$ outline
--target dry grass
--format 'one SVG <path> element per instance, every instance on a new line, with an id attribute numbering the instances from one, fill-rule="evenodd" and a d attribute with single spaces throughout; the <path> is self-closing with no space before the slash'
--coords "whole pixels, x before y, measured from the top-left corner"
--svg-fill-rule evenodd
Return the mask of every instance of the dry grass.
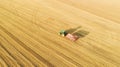
<path id="1" fill-rule="evenodd" d="M 0 3 L 0 66 L 3 67 L 34 67 L 119 67 L 120 65 L 120 13 L 120 1 L 118 0 L 66 0 L 1 0 Z M 58 32 L 63 29 L 64 29 L 70 32 L 76 32 L 76 34 L 80 36 L 79 41 L 78 39 L 75 43 L 71 41 L 66 38 L 60 36 L 59 37 Z M 78 28 L 75 27 L 80 27 Z"/>

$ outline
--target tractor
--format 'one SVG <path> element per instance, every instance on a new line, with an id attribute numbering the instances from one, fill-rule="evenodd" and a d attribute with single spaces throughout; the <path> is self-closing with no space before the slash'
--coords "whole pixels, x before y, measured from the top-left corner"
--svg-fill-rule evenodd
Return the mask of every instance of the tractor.
<path id="1" fill-rule="evenodd" d="M 59 33 L 59 35 L 63 35 L 62 36 L 67 38 L 72 41 L 76 41 L 79 37 L 76 35 L 69 33 L 64 30 L 61 30 Z"/>

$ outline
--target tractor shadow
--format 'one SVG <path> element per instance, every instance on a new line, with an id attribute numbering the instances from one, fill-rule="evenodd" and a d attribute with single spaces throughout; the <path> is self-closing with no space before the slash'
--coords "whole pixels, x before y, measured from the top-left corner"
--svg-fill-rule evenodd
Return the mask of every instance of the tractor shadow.
<path id="1" fill-rule="evenodd" d="M 89 34 L 89 32 L 84 30 L 78 30 L 82 27 L 80 26 L 78 26 L 78 27 L 66 30 L 67 33 L 72 33 L 70 34 L 76 35 L 80 38 L 82 38 Z"/>
<path id="2" fill-rule="evenodd" d="M 66 30 L 67 33 L 71 33 L 71 34 L 75 32 L 77 30 L 81 28 L 81 26 L 77 26 L 79 27 L 73 28 Z"/>
<path id="3" fill-rule="evenodd" d="M 76 35 L 80 38 L 82 38 L 89 34 L 89 32 L 84 30 L 80 30 L 74 33 L 72 34 L 74 35 Z"/>

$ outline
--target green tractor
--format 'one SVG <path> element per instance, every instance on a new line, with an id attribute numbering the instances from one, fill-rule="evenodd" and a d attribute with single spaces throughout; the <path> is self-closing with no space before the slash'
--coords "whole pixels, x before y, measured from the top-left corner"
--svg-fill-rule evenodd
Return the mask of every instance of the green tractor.
<path id="1" fill-rule="evenodd" d="M 61 30 L 59 33 L 59 35 L 66 36 L 68 34 L 65 30 Z"/>

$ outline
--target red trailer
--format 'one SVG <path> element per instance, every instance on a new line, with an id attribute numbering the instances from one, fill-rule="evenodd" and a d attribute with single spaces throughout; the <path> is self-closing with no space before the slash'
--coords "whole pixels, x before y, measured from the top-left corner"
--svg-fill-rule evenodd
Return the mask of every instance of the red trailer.
<path id="1" fill-rule="evenodd" d="M 65 37 L 73 41 L 76 41 L 79 37 L 76 35 L 75 35 L 68 33 Z"/>

